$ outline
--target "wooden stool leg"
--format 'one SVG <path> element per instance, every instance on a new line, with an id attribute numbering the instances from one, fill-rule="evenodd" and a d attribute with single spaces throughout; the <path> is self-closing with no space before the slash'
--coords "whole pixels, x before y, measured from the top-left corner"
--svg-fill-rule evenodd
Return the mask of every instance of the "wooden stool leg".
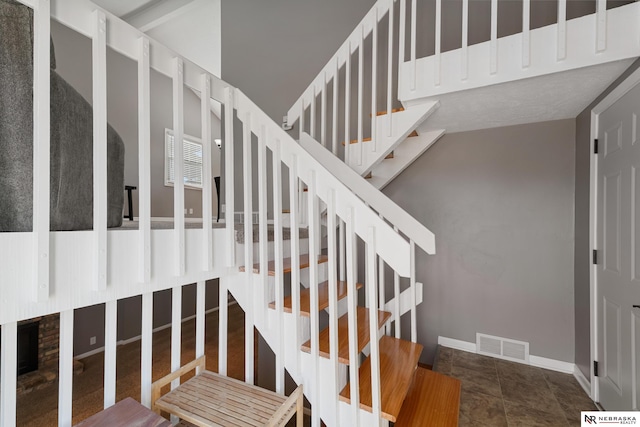
<path id="1" fill-rule="evenodd" d="M 304 416 L 303 403 L 303 396 L 304 396 L 302 392 L 300 392 L 298 396 L 297 403 L 297 409 L 296 426 L 302 427 L 304 424 L 303 420 Z"/>

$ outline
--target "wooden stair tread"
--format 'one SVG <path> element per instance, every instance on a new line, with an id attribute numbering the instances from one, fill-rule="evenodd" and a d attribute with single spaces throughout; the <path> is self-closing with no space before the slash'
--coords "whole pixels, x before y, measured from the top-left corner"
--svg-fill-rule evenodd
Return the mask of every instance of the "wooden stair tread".
<path id="1" fill-rule="evenodd" d="M 346 314 L 338 318 L 338 358 L 340 363 L 349 364 L 349 348 L 348 325 L 348 315 Z M 361 352 L 370 341 L 369 318 L 369 309 L 357 306 L 357 325 L 358 347 L 358 352 Z M 319 353 L 321 357 L 330 358 L 330 328 L 326 328 L 319 333 Z M 386 322 L 390 319 L 391 313 L 378 310 L 378 329 L 382 328 Z M 302 350 L 309 353 L 311 352 L 311 341 L 309 340 L 302 345 Z"/>
<path id="2" fill-rule="evenodd" d="M 382 417 L 390 421 L 395 422 L 399 414 L 406 395 L 411 384 L 423 346 L 418 344 L 384 335 L 380 340 L 380 359 L 381 407 Z M 360 408 L 372 412 L 371 373 L 371 360 L 369 356 L 362 364 L 359 371 Z M 348 383 L 340 394 L 340 400 L 350 403 L 350 384 Z"/>
<path id="3" fill-rule="evenodd" d="M 325 309 L 329 306 L 329 282 L 325 281 L 318 285 L 318 311 Z M 300 312 L 301 316 L 308 317 L 310 316 L 310 288 L 305 288 L 300 291 Z M 338 301 L 347 296 L 347 282 L 343 281 L 338 281 L 337 295 Z M 292 296 L 286 296 L 283 301 L 283 308 L 285 312 L 292 313 Z M 268 305 L 272 309 L 276 309 L 275 300 Z M 356 286 L 358 290 L 363 287 L 363 283 L 357 283 Z"/>
<path id="4" fill-rule="evenodd" d="M 417 130 L 415 130 L 411 132 L 408 136 L 409 137 L 415 137 L 419 136 L 417 132 Z"/>
<path id="5" fill-rule="evenodd" d="M 300 269 L 308 268 L 310 265 L 309 258 L 308 254 L 300 255 Z M 291 262 L 291 258 L 283 258 L 283 273 L 290 273 L 292 269 Z M 275 260 L 268 261 L 268 276 L 275 276 Z M 326 263 L 328 260 L 327 256 L 322 255 L 318 257 L 318 264 Z M 253 266 L 253 273 L 260 273 L 260 263 L 255 263 Z M 240 266 L 238 271 L 242 272 L 246 271 L 245 266 Z"/>
<path id="6" fill-rule="evenodd" d="M 394 157 L 394 153 L 393 151 L 389 153 L 385 158 L 386 159 L 393 159 Z"/>
<path id="7" fill-rule="evenodd" d="M 461 381 L 451 377 L 419 367 L 416 371 L 414 380 L 408 392 L 394 427 L 425 426 L 431 426 L 454 427 L 458 426 L 461 386 Z"/>
<path id="8" fill-rule="evenodd" d="M 398 107 L 400 108 L 394 108 L 390 111 L 392 111 L 392 114 L 397 112 L 401 112 L 405 110 L 403 107 Z M 376 116 L 380 116 L 387 115 L 387 110 L 383 110 L 385 111 L 378 111 L 376 114 Z"/>
<path id="9" fill-rule="evenodd" d="M 372 141 L 372 139 L 371 137 L 370 137 L 363 138 L 362 142 L 368 142 Z M 350 144 L 354 144 L 358 143 L 358 139 L 352 139 L 351 141 L 350 139 Z M 343 140 L 341 144 L 344 146 L 346 145 L 344 141 Z"/>

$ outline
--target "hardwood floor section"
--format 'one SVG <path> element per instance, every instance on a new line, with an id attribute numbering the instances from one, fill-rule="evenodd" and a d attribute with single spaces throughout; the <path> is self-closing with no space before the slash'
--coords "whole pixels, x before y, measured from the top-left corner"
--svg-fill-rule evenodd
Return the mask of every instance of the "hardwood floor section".
<path id="1" fill-rule="evenodd" d="M 419 344 L 387 336 L 383 336 L 380 341 L 381 402 L 382 410 L 382 417 L 390 421 L 395 422 L 399 414 L 406 395 L 411 384 L 423 346 Z M 359 368 L 360 407 L 371 412 L 372 397 L 371 388 L 371 361 L 368 357 Z M 340 394 L 340 400 L 350 403 L 350 384 L 348 383 Z"/>
<path id="2" fill-rule="evenodd" d="M 349 364 L 349 349 L 348 326 L 348 317 L 346 313 L 338 319 L 338 358 L 340 363 Z M 358 307 L 357 312 L 357 322 L 358 350 L 360 353 L 370 341 L 369 318 L 369 310 L 363 307 Z M 330 328 L 326 328 L 319 333 L 319 354 L 323 357 L 330 358 Z M 378 311 L 378 327 L 382 328 L 386 322 L 390 319 L 391 313 L 383 311 Z M 312 352 L 310 339 L 302 345 L 302 350 L 308 353 Z"/>
<path id="3" fill-rule="evenodd" d="M 318 311 L 328 308 L 329 304 L 329 297 L 328 280 L 318 285 Z M 310 288 L 305 288 L 300 291 L 300 311 L 302 317 L 310 317 Z M 339 301 L 347 296 L 347 282 L 343 281 L 338 281 L 338 293 L 337 297 Z M 283 304 L 283 308 L 285 312 L 292 313 L 292 296 L 284 297 Z M 270 309 L 275 309 L 275 300 L 269 304 Z M 359 289 L 365 286 L 361 283 L 357 283 L 356 286 Z"/>
<path id="4" fill-rule="evenodd" d="M 303 255 L 300 255 L 300 269 L 308 268 L 310 264 L 308 253 Z M 283 258 L 283 273 L 290 273 L 292 269 L 291 262 L 291 258 Z M 273 260 L 268 262 L 268 276 L 275 276 L 276 271 L 275 268 L 275 260 Z M 329 262 L 327 256 L 322 255 L 318 257 L 318 264 Z M 260 273 L 260 263 L 255 263 L 253 266 L 253 273 Z M 246 271 L 246 266 L 240 266 L 238 271 L 242 272 Z"/>
<path id="5" fill-rule="evenodd" d="M 415 427 L 424 426 L 457 427 L 458 423 L 461 388 L 461 381 L 451 377 L 419 367 L 415 372 L 415 376 L 394 427 Z"/>
<path id="6" fill-rule="evenodd" d="M 84 372 L 73 378 L 73 426 L 103 409 L 104 352 L 83 358 Z M 42 427 L 57 426 L 58 406 L 58 382 L 22 396 L 18 398 L 17 413 L 17 425 L 24 427 Z M 116 402 L 128 397 L 140 401 L 140 340 L 117 347 L 117 371 Z M 244 313 L 238 304 L 229 305 L 228 348 L 228 375 L 239 380 L 244 380 Z M 170 372 L 170 357 L 171 327 L 153 333 L 153 381 L 157 380 Z M 205 351 L 207 370 L 218 372 L 218 311 L 207 314 L 205 325 Z M 182 344 L 181 365 L 195 359 L 195 319 L 182 323 Z"/>

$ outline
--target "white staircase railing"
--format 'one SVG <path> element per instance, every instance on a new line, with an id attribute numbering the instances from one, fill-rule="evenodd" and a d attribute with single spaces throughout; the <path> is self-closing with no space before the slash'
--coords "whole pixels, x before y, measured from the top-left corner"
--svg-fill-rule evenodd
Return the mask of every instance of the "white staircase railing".
<path id="1" fill-rule="evenodd" d="M 320 417 L 338 422 L 338 393 L 346 375 L 337 358 L 337 318 L 346 308 L 338 303 L 336 293 L 338 278 L 347 282 L 351 362 L 360 359 L 356 337 L 357 269 L 360 262 L 367 264 L 366 300 L 369 304 L 374 418 L 381 414 L 377 308 L 393 311 L 397 337 L 401 314 L 412 311 L 412 339 L 416 341 L 415 305 L 420 302 L 421 290 L 415 282 L 414 241 L 407 241 L 388 221 L 398 215 L 397 207 L 375 204 L 377 213 L 263 113 L 243 93 L 105 11 L 83 0 L 42 0 L 20 0 L 35 11 L 34 76 L 34 231 L 30 233 L 0 233 L 0 322 L 2 333 L 0 368 L 0 427 L 16 425 L 16 373 L 17 322 L 39 316 L 60 312 L 60 348 L 58 424 L 72 426 L 74 309 L 105 303 L 105 335 L 104 408 L 111 406 L 116 400 L 118 300 L 141 295 L 141 402 L 149 407 L 152 372 L 153 293 L 172 289 L 171 370 L 179 368 L 181 356 L 182 289 L 197 282 L 196 323 L 196 358 L 204 354 L 205 280 L 220 278 L 219 372 L 227 372 L 227 291 L 232 290 L 246 312 L 246 381 L 253 382 L 253 325 L 264 332 L 277 355 L 277 390 L 283 393 L 285 366 L 296 380 L 304 383 L 313 407 L 313 425 L 319 425 Z M 49 233 L 49 80 L 49 16 L 93 41 L 94 169 L 94 230 Z M 231 219 L 241 193 L 245 218 L 244 253 L 236 256 L 235 224 L 229 219 L 224 230 L 211 228 L 211 161 L 203 161 L 203 229 L 185 229 L 184 186 L 178 179 L 174 188 L 174 229 L 154 230 L 151 225 L 150 73 L 152 69 L 170 78 L 173 86 L 173 126 L 176 137 L 176 176 L 180 176 L 184 107 L 184 85 L 200 93 L 204 155 L 211 154 L 211 100 L 221 102 L 225 113 L 225 185 L 227 218 Z M 106 203 L 106 159 L 104 155 L 107 108 L 107 46 L 138 64 L 138 161 L 140 214 L 138 230 L 107 231 L 103 210 Z M 340 234 L 329 233 L 327 248 L 329 270 L 323 272 L 314 261 L 310 263 L 311 307 L 318 307 L 318 283 L 325 275 L 329 282 L 333 379 L 329 403 L 324 402 L 323 360 L 318 353 L 319 310 L 310 310 L 310 329 L 300 316 L 300 255 L 307 252 L 312 261 L 321 255 L 320 205 L 326 206 L 328 230 L 340 229 Z M 308 251 L 298 235 L 296 200 L 304 183 L 308 189 L 309 232 Z M 292 261 L 292 315 L 284 314 L 284 257 L 288 251 Z M 288 189 L 291 202 L 291 236 L 289 246 L 283 236 L 282 198 Z M 249 266 L 259 256 L 260 276 L 254 276 L 250 267 L 244 277 L 253 285 L 237 288 L 239 257 Z M 273 247 L 267 241 L 268 201 L 266 184 L 269 174 L 273 181 L 272 211 L 275 232 Z M 358 407 L 358 369 L 351 369 L 351 406 L 354 419 L 367 420 Z M 396 279 L 394 299 L 386 302 L 381 264 L 393 270 Z M 260 245 L 254 254 L 252 221 L 254 196 L 257 191 Z M 234 156 L 243 150 L 243 189 L 234 187 Z M 311 337 L 311 369 L 300 352 L 301 336 Z M 410 304 L 400 292 L 399 278 L 412 278 Z M 433 235 L 420 228 L 419 244 L 434 248 Z M 366 243 L 366 256 L 357 257 L 358 240 Z M 275 322 L 267 307 L 272 298 L 276 300 Z M 252 176 L 253 153 L 257 152 L 258 176 Z M 269 260 L 275 264 L 275 280 L 267 275 Z M 233 132 L 237 120 L 244 128 L 240 139 Z M 297 339 L 289 340 L 289 327 Z M 283 168 L 289 172 L 285 180 L 281 174 Z M 269 154 L 273 164 L 266 165 Z"/>

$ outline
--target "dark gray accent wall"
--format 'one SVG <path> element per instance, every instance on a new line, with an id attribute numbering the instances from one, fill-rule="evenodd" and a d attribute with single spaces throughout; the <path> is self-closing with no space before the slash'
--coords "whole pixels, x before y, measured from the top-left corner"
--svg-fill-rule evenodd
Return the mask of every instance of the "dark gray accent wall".
<path id="1" fill-rule="evenodd" d="M 633 72 L 640 67 L 640 60 L 636 60 L 614 83 L 601 94 L 586 108 L 576 117 L 576 139 L 575 162 L 576 167 L 575 188 L 575 251 L 574 266 L 575 288 L 575 323 L 576 327 L 575 338 L 575 363 L 588 380 L 591 370 L 590 341 L 590 271 L 591 265 L 590 242 L 590 176 L 591 152 L 591 110 L 616 87 Z"/>
<path id="2" fill-rule="evenodd" d="M 439 336 L 475 343 L 477 332 L 530 342 L 530 354 L 573 363 L 574 357 L 573 230 L 575 120 L 570 119 L 445 135 L 421 157 L 385 188 L 383 192 L 436 234 L 437 254 L 431 257 L 418 250 L 417 263 L 417 280 L 424 283 L 424 301 L 418 308 L 418 339 L 425 346 L 422 361 L 431 362 Z"/>

